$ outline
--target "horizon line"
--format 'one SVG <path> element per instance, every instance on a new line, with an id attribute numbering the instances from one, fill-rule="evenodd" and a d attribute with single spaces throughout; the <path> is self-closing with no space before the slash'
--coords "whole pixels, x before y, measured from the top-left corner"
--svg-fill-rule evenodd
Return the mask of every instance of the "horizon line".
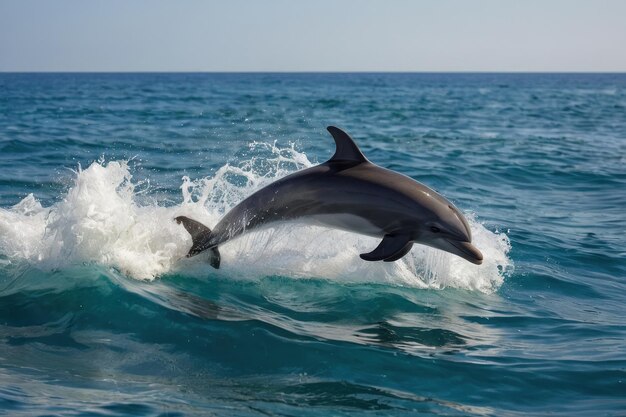
<path id="1" fill-rule="evenodd" d="M 389 71 L 379 70 L 321 71 L 313 70 L 309 71 L 253 70 L 248 71 L 208 70 L 174 70 L 170 71 L 154 70 L 42 70 L 0 70 L 0 74 L 626 74 L 626 70 L 617 70 L 605 71 L 591 70 L 587 71 L 571 70 L 546 71 L 524 70 L 503 71 L 491 70 L 479 71 L 469 70 L 425 70 L 407 71 L 393 70 Z"/>

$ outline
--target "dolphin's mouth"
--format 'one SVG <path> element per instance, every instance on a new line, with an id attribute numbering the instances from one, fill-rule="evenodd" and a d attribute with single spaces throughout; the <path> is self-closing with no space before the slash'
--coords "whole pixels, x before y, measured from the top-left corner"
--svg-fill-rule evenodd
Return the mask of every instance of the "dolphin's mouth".
<path id="1" fill-rule="evenodd" d="M 448 251 L 457 255 L 476 265 L 481 265 L 483 260 L 483 256 L 481 252 L 474 246 L 469 242 L 464 242 L 452 240 L 445 239 L 446 242 L 456 249 L 456 250 L 449 248 Z"/>
<path id="2" fill-rule="evenodd" d="M 483 260 L 483 254 L 474 246 L 470 242 L 444 238 L 439 238 L 424 242 L 417 242 L 449 252 L 477 265 L 481 265 Z"/>

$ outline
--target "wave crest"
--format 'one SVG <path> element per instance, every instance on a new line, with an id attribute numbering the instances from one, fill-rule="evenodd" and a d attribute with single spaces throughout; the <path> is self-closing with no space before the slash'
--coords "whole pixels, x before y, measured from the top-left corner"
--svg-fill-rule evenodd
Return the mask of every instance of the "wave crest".
<path id="1" fill-rule="evenodd" d="M 31 193 L 11 209 L 0 209 L 0 251 L 10 262 L 24 260 L 43 269 L 56 269 L 83 262 L 94 262 L 113 267 L 136 279 L 150 280 L 172 272 L 204 276 L 210 272 L 231 278 L 254 279 L 260 276 L 278 275 L 296 278 L 324 278 L 345 282 L 375 282 L 426 288 L 452 287 L 490 292 L 502 285 L 504 274 L 511 270 L 513 264 L 507 255 L 511 247 L 506 233 L 489 231 L 470 214 L 469 219 L 475 244 L 484 253 L 485 261 L 478 267 L 452 255 L 426 246 L 416 245 L 408 256 L 395 263 L 363 262 L 357 254 L 369 251 L 378 244 L 376 239 L 347 232 L 296 223 L 286 223 L 251 232 L 221 247 L 222 269 L 213 272 L 200 256 L 190 259 L 183 258 L 191 243 L 188 233 L 172 220 L 177 215 L 187 215 L 213 227 L 222 215 L 249 194 L 271 182 L 296 170 L 312 166 L 306 155 L 292 148 L 279 148 L 275 145 L 255 143 L 250 146 L 248 157 L 238 164 L 225 164 L 213 176 L 193 181 L 185 176 L 181 184 L 182 202 L 177 206 L 139 205 L 130 169 L 126 161 L 94 162 L 87 168 L 76 171 L 74 183 L 61 202 L 44 208 Z"/>

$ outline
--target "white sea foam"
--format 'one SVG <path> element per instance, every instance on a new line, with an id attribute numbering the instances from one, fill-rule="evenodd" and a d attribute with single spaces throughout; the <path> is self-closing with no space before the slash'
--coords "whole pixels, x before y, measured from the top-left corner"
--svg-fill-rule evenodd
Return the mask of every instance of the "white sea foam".
<path id="1" fill-rule="evenodd" d="M 255 190 L 289 173 L 312 165 L 306 157 L 292 148 L 280 149 L 273 145 L 257 144 L 250 145 L 257 156 L 237 165 L 226 164 L 212 176 L 193 181 L 185 177 L 181 185 L 182 202 L 177 206 L 140 205 L 129 168 L 125 161 L 97 162 L 76 172 L 74 183 L 62 201 L 50 207 L 43 207 L 31 193 L 14 207 L 0 210 L 0 253 L 10 261 L 25 260 L 44 269 L 53 269 L 84 262 L 94 262 L 113 267 L 136 279 L 150 280 L 170 272 L 206 275 L 210 268 L 201 255 L 191 259 L 183 258 L 192 243 L 188 233 L 172 219 L 179 215 L 186 215 L 213 227 L 225 212 Z M 375 282 L 429 288 L 454 287 L 489 292 L 498 288 L 503 281 L 503 274 L 513 266 L 507 255 L 510 245 L 506 234 L 490 231 L 469 215 L 475 245 L 484 253 L 484 264 L 478 267 L 450 254 L 420 245 L 415 245 L 410 254 L 397 263 L 363 262 L 358 255 L 371 250 L 378 244 L 376 239 L 342 231 L 295 223 L 282 224 L 249 233 L 220 247 L 223 267 L 215 273 L 237 279 L 252 279 L 269 275 L 279 275 L 297 278 L 320 277 L 343 282 Z"/>

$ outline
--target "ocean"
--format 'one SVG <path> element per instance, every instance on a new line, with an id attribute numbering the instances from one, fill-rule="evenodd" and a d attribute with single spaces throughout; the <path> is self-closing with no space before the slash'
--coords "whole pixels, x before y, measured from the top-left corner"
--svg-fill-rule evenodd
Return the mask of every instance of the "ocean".
<path id="1" fill-rule="evenodd" d="M 368 416 L 430 415 L 435 416 L 626 415 L 626 74 L 264 73 L 5 74 L 0 74 L 0 414 L 10 416 Z M 419 180 L 451 200 L 468 217 L 475 242 L 486 258 L 480 267 L 433 248 L 417 245 L 397 263 L 363 262 L 358 255 L 377 246 L 376 239 L 304 223 L 275 224 L 221 246 L 222 268 L 213 270 L 203 256 L 184 258 L 192 240 L 173 217 L 186 214 L 212 227 L 233 206 L 259 188 L 290 173 L 326 161 L 334 152 L 334 144 L 324 127 L 335 124 L 350 133 L 371 161 Z"/>

